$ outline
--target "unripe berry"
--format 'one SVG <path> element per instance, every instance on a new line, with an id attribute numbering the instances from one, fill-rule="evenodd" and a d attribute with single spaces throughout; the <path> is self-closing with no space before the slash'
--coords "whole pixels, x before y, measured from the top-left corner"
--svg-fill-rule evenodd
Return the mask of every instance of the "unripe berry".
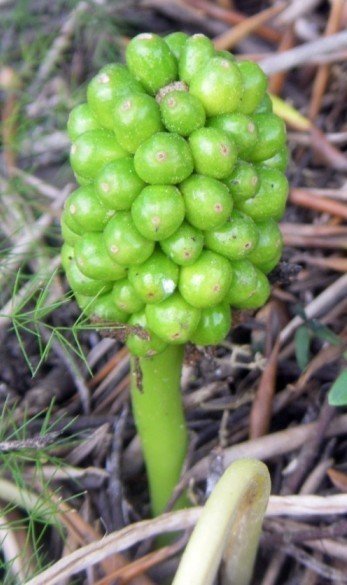
<path id="1" fill-rule="evenodd" d="M 284 213 L 288 190 L 288 183 L 285 175 L 276 169 L 272 169 L 265 167 L 258 168 L 258 174 L 260 181 L 260 185 L 255 197 L 236 203 L 238 209 L 251 217 L 254 221 L 258 222 L 266 220 L 270 218 L 275 219 L 276 221 L 280 220 Z"/>
<path id="2" fill-rule="evenodd" d="M 270 114 L 258 114 L 253 116 L 253 119 L 257 127 L 259 139 L 254 148 L 249 155 L 249 160 L 256 162 L 261 162 L 274 156 L 278 151 L 284 147 L 286 136 L 286 131 L 284 121 L 274 114 L 268 113 Z"/>
<path id="3" fill-rule="evenodd" d="M 98 298 L 90 299 L 90 302 L 85 304 L 84 308 L 84 312 L 95 321 L 107 322 L 111 324 L 126 323 L 129 317 L 129 315 L 123 311 L 122 311 L 115 305 L 111 294 L 108 293 L 97 297 Z"/>
<path id="4" fill-rule="evenodd" d="M 189 38 L 187 34 L 183 32 L 174 32 L 164 37 L 164 40 L 168 46 L 173 56 L 178 60 L 179 60 L 186 43 Z"/>
<path id="5" fill-rule="evenodd" d="M 149 328 L 157 335 L 167 343 L 176 344 L 182 344 L 187 342 L 197 327 L 200 317 L 200 310 L 188 304 L 179 293 L 175 293 L 162 302 L 153 304 L 147 304 L 145 312 Z"/>
<path id="6" fill-rule="evenodd" d="M 238 306 L 238 303 L 246 301 L 254 292 L 256 290 L 257 282 L 257 272 L 253 264 L 247 259 L 232 261 L 233 278 L 225 300 L 232 306 Z"/>
<path id="7" fill-rule="evenodd" d="M 83 235 L 75 246 L 75 257 L 76 263 L 79 269 L 84 275 L 94 279 L 109 281 L 114 281 L 125 277 L 126 271 L 124 267 L 114 262 L 108 255 L 102 234 L 98 233 L 87 233 Z"/>
<path id="8" fill-rule="evenodd" d="M 255 269 L 257 275 L 256 286 L 254 290 L 250 296 L 246 300 L 242 301 L 239 298 L 235 303 L 234 301 L 234 306 L 241 309 L 257 309 L 264 305 L 269 297 L 271 291 L 269 282 L 265 274 L 256 268 Z"/>
<path id="9" fill-rule="evenodd" d="M 78 137 L 71 147 L 70 156 L 71 165 L 74 171 L 83 178 L 90 179 L 94 179 L 103 166 L 112 161 L 124 157 L 127 153 L 118 143 L 113 132 L 106 130 L 91 130 Z"/>
<path id="10" fill-rule="evenodd" d="M 203 251 L 197 260 L 193 265 L 185 266 L 181 268 L 179 284 L 179 289 L 181 294 L 186 301 L 194 307 L 201 308 L 210 307 L 221 302 L 225 297 L 231 284 L 232 276 L 232 271 L 230 263 L 227 259 L 220 255 L 210 251 Z"/>
<path id="11" fill-rule="evenodd" d="M 90 130 L 98 129 L 99 125 L 90 108 L 88 104 L 84 103 L 77 106 L 72 110 L 70 114 L 68 119 L 67 126 L 68 135 L 71 141 L 75 140 L 81 135 L 86 132 Z"/>
<path id="12" fill-rule="evenodd" d="M 216 57 L 212 59 L 192 77 L 190 84 L 190 92 L 202 102 L 208 116 L 214 116 L 236 111 L 240 105 L 243 92 L 243 86 L 242 77 L 237 66 L 233 62 L 219 57 Z"/>
<path id="13" fill-rule="evenodd" d="M 105 206 L 110 209 L 119 211 L 124 210 L 130 210 L 132 204 L 145 185 L 144 181 L 138 176 L 135 170 L 133 157 L 125 157 L 117 160 L 104 166 L 101 171 L 97 176 L 95 182 L 95 190 L 99 198 Z"/>
<path id="14" fill-rule="evenodd" d="M 252 118 L 241 113 L 238 112 L 230 114 L 225 114 L 213 117 L 209 119 L 208 124 L 211 127 L 224 131 L 232 140 L 236 147 L 238 155 L 242 158 L 244 158 L 256 147 L 258 139 L 259 139 L 257 127 Z"/>
<path id="15" fill-rule="evenodd" d="M 202 309 L 199 324 L 191 337 L 190 341 L 198 345 L 214 345 L 223 341 L 231 328 L 231 312 L 229 304 L 226 301 L 212 307 Z"/>
<path id="16" fill-rule="evenodd" d="M 245 200 L 254 196 L 259 188 L 260 181 L 257 172 L 256 167 L 250 163 L 240 160 L 236 165 L 231 175 L 224 180 L 224 182 L 227 186 L 232 196 L 233 200 L 236 205 L 241 201 Z"/>
<path id="17" fill-rule="evenodd" d="M 126 50 L 126 62 L 129 69 L 136 79 L 140 81 L 147 91 L 154 94 L 162 87 L 175 80 L 177 76 L 177 63 L 168 46 L 162 38 L 157 35 L 150 33 L 143 33 L 131 40 Z"/>
<path id="18" fill-rule="evenodd" d="M 161 115 L 165 126 L 168 131 L 179 134 L 183 136 L 189 136 L 195 130 L 204 126 L 206 118 L 205 110 L 199 100 L 189 93 L 184 91 L 175 90 L 167 93 L 161 101 L 160 106 Z"/>
<path id="19" fill-rule="evenodd" d="M 212 42 L 204 35 L 200 34 L 196 34 L 187 39 L 182 49 L 179 61 L 179 78 L 186 83 L 189 84 L 196 73 L 206 65 L 215 54 L 215 50 Z"/>
<path id="20" fill-rule="evenodd" d="M 229 219 L 221 226 L 205 233 L 205 243 L 206 247 L 226 257 L 230 260 L 239 260 L 249 255 L 256 245 L 258 240 L 258 233 L 256 225 L 252 219 L 246 215 L 236 210 L 230 214 Z"/>
<path id="21" fill-rule="evenodd" d="M 229 138 L 227 134 L 221 130 L 213 128 L 201 128 L 193 132 L 189 138 L 189 143 L 192 153 L 196 172 L 218 179 L 224 179 L 230 175 L 234 167 L 237 157 L 236 148 L 233 140 Z"/>
<path id="22" fill-rule="evenodd" d="M 275 220 L 271 219 L 257 224 L 258 240 L 256 245 L 248 256 L 248 259 L 265 274 L 271 271 L 273 267 L 275 267 L 282 253 L 283 243 L 283 238 L 280 230 Z"/>
<path id="23" fill-rule="evenodd" d="M 71 260 L 70 264 L 66 270 L 67 279 L 72 289 L 76 292 L 86 296 L 94 296 L 108 292 L 112 287 L 112 283 L 94 279 L 93 279 L 84 275 L 79 269 L 75 260 Z"/>
<path id="24" fill-rule="evenodd" d="M 189 176 L 193 170 L 193 161 L 191 153 L 187 143 L 182 137 L 177 134 L 163 133 L 158 132 L 142 144 L 135 153 L 134 161 L 137 174 L 145 181 L 151 184 L 175 184 L 179 183 Z"/>
<path id="25" fill-rule="evenodd" d="M 237 65 L 241 74 L 244 89 L 239 108 L 239 111 L 245 114 L 252 114 L 259 105 L 264 97 L 267 87 L 267 80 L 266 76 L 258 64 L 251 61 L 240 61 Z"/>
<path id="26" fill-rule="evenodd" d="M 166 349 L 167 345 L 168 344 L 148 329 L 147 319 L 144 310 L 133 314 L 130 318 L 128 324 L 134 329 L 127 337 L 126 344 L 131 354 L 140 357 L 151 357 L 160 353 Z"/>
<path id="27" fill-rule="evenodd" d="M 129 281 L 131 282 L 140 298 L 146 303 L 155 303 L 160 302 L 172 295 L 175 290 L 178 283 L 179 272 L 179 268 L 164 254 L 160 250 L 156 250 L 149 259 L 140 265 L 130 267 L 128 275 Z"/>
<path id="28" fill-rule="evenodd" d="M 93 185 L 87 185 L 89 186 L 80 187 L 69 196 L 65 203 L 65 206 L 67 222 L 69 225 L 69 219 L 73 218 L 74 224 L 70 226 L 74 231 L 74 225 L 78 227 L 80 233 L 86 232 L 95 232 L 102 231 L 113 214 L 113 212 L 106 208 L 102 203 L 97 196 L 96 191 Z"/>
<path id="29" fill-rule="evenodd" d="M 124 65 L 116 64 L 109 64 L 102 68 L 98 74 L 92 79 L 88 86 L 87 92 L 88 104 L 93 114 L 98 122 L 101 126 L 109 129 L 113 129 L 113 111 L 115 100 L 124 95 L 131 92 L 139 92 L 143 91 L 143 87 L 134 78 Z"/>
<path id="30" fill-rule="evenodd" d="M 131 212 L 134 223 L 137 228 L 142 235 L 150 240 L 159 241 L 166 239 L 176 231 L 182 223 L 185 215 L 185 208 L 183 198 L 180 192 L 176 187 L 169 185 L 152 185 L 144 188 L 133 204 Z"/>
<path id="31" fill-rule="evenodd" d="M 183 223 L 171 236 L 166 239 L 161 241 L 160 244 L 162 249 L 167 256 L 177 264 L 181 266 L 193 264 L 198 258 L 202 251 L 204 243 L 204 238 L 202 232 L 186 222 Z"/>
<path id="32" fill-rule="evenodd" d="M 145 303 L 139 296 L 134 287 L 128 279 L 124 279 L 115 283 L 111 293 L 114 302 L 117 307 L 121 310 L 129 314 L 136 313 L 143 309 L 145 305 Z"/>
<path id="33" fill-rule="evenodd" d="M 140 264 L 149 258 L 154 249 L 154 243 L 146 239 L 138 232 L 129 212 L 119 212 L 110 220 L 104 231 L 104 239 L 108 253 L 113 260 L 118 263 L 126 266 L 134 264 Z"/>
<path id="34" fill-rule="evenodd" d="M 186 210 L 186 216 L 189 222 L 195 227 L 202 230 L 210 230 L 223 224 L 229 216 L 233 206 L 232 198 L 225 184 L 213 178 L 200 175 L 192 175 L 179 186 L 184 198 Z"/>
<path id="35" fill-rule="evenodd" d="M 122 97 L 115 102 L 113 111 L 114 121 L 113 127 L 118 143 L 127 151 L 134 154 L 140 145 L 154 134 L 164 129 L 161 119 L 160 110 L 158 105 L 153 97 L 143 93 L 131 93 Z"/>

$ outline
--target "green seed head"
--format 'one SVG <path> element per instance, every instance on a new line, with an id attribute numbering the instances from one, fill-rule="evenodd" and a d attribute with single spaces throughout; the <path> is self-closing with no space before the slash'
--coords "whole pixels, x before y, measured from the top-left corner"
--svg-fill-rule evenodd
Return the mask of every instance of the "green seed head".
<path id="1" fill-rule="evenodd" d="M 221 343 L 231 326 L 231 309 L 257 309 L 265 303 L 271 291 L 267 275 L 280 261 L 283 243 L 277 223 L 284 213 L 288 187 L 284 173 L 288 162 L 284 122 L 273 113 L 266 77 L 258 65 L 249 61 L 238 62 L 230 52 L 216 51 L 209 37 L 178 32 L 163 37 L 145 32 L 131 40 L 126 49 L 126 65 L 108 64 L 88 83 L 87 103 L 76 106 L 68 118 L 68 133 L 71 140 L 71 167 L 80 186 L 67 198 L 61 221 L 63 239 L 62 264 L 79 305 L 90 318 L 101 322 L 126 323 L 128 349 L 136 356 L 150 358 L 172 344 L 183 344 L 189 341 L 201 345 Z"/>

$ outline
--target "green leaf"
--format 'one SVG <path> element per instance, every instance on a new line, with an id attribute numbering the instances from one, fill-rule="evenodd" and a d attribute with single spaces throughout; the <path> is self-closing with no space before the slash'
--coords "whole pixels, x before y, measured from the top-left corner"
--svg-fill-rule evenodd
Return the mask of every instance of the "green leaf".
<path id="1" fill-rule="evenodd" d="M 311 338 L 310 333 L 308 329 L 305 325 L 301 325 L 297 330 L 295 334 L 295 352 L 297 363 L 300 369 L 303 370 L 307 367 L 310 359 L 310 346 Z"/>
<path id="2" fill-rule="evenodd" d="M 329 391 L 328 398 L 330 406 L 347 406 L 347 369 L 345 368 L 339 375 L 333 384 Z"/>

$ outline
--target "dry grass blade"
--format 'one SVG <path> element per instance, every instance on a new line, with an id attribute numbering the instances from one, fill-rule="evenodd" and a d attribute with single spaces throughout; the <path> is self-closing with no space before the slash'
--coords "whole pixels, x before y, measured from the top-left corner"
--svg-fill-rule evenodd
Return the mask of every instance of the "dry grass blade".
<path id="1" fill-rule="evenodd" d="M 279 342 L 276 342 L 273 348 L 264 370 L 262 373 L 255 397 L 251 407 L 250 422 L 250 438 L 253 439 L 265 435 L 268 431 L 271 422 L 273 398 L 274 397 L 276 380 L 277 373 L 278 357 L 280 346 Z"/>
<path id="2" fill-rule="evenodd" d="M 142 521 L 125 528 L 120 531 L 107 535 L 100 541 L 86 545 L 57 562 L 39 575 L 28 581 L 26 585 L 55 585 L 61 580 L 67 578 L 100 562 L 111 555 L 122 551 L 147 538 L 152 538 L 163 533 L 190 529 L 195 525 L 201 514 L 202 508 L 197 507 L 176 512 L 167 513 L 155 519 Z M 323 497 L 319 496 L 271 496 L 266 514 L 268 516 L 286 515 L 291 516 L 329 516 L 333 514 L 343 515 L 347 513 L 347 494 Z"/>
<path id="3" fill-rule="evenodd" d="M 327 474 L 330 480 L 336 488 L 343 492 L 347 492 L 347 474 L 341 471 L 331 468 L 327 470 Z"/>
<path id="4" fill-rule="evenodd" d="M 311 120 L 314 120 L 319 112 L 323 96 L 328 82 L 330 71 L 329 65 L 321 65 L 318 70 L 313 84 L 311 101 L 308 115 Z M 325 35 L 328 36 L 338 31 L 340 27 L 341 18 L 345 4 L 345 0 L 332 0 L 329 17 L 326 28 Z"/>
<path id="5" fill-rule="evenodd" d="M 285 5 L 283 2 L 274 6 L 264 10 L 248 18 L 230 30 L 223 33 L 214 39 L 214 45 L 217 50 L 222 50 L 231 49 L 260 26 L 267 22 L 272 18 L 280 13 L 284 9 Z"/>
<path id="6" fill-rule="evenodd" d="M 321 212 L 326 213 L 340 217 L 347 220 L 347 205 L 336 201 L 333 201 L 327 198 L 321 197 L 318 198 L 314 195 L 308 192 L 303 189 L 292 189 L 290 192 L 289 199 L 292 203 L 311 209 Z"/>
<path id="7" fill-rule="evenodd" d="M 347 30 L 321 39 L 310 42 L 277 55 L 268 57 L 260 61 L 260 64 L 263 70 L 269 75 L 282 71 L 285 71 L 306 63 L 314 54 L 318 59 L 320 55 L 324 55 L 331 52 L 347 48 Z"/>

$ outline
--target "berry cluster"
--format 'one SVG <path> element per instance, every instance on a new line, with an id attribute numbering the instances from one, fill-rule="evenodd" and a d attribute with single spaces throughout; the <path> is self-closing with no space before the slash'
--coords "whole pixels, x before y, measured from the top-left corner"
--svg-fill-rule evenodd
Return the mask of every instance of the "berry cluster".
<path id="1" fill-rule="evenodd" d="M 69 117 L 68 130 L 72 142 L 71 164 L 80 187 L 68 197 L 62 217 L 63 248 L 62 262 L 80 307 L 89 315 L 102 321 L 133 325 L 127 340 L 130 352 L 141 357 L 153 355 L 173 343 L 215 344 L 224 338 L 231 325 L 231 307 L 253 309 L 263 306 L 271 290 L 266 274 L 274 268 L 281 256 L 282 238 L 277 223 L 283 213 L 287 195 L 285 129 L 282 120 L 272 113 L 271 101 L 267 93 L 267 79 L 258 65 L 249 61 L 237 62 L 229 52 L 216 51 L 209 38 L 200 34 L 191 36 L 178 32 L 162 38 L 154 34 L 140 34 L 129 43 L 126 53 L 126 65 L 112 64 L 105 66 L 89 84 L 86 103 L 74 108 Z"/>

